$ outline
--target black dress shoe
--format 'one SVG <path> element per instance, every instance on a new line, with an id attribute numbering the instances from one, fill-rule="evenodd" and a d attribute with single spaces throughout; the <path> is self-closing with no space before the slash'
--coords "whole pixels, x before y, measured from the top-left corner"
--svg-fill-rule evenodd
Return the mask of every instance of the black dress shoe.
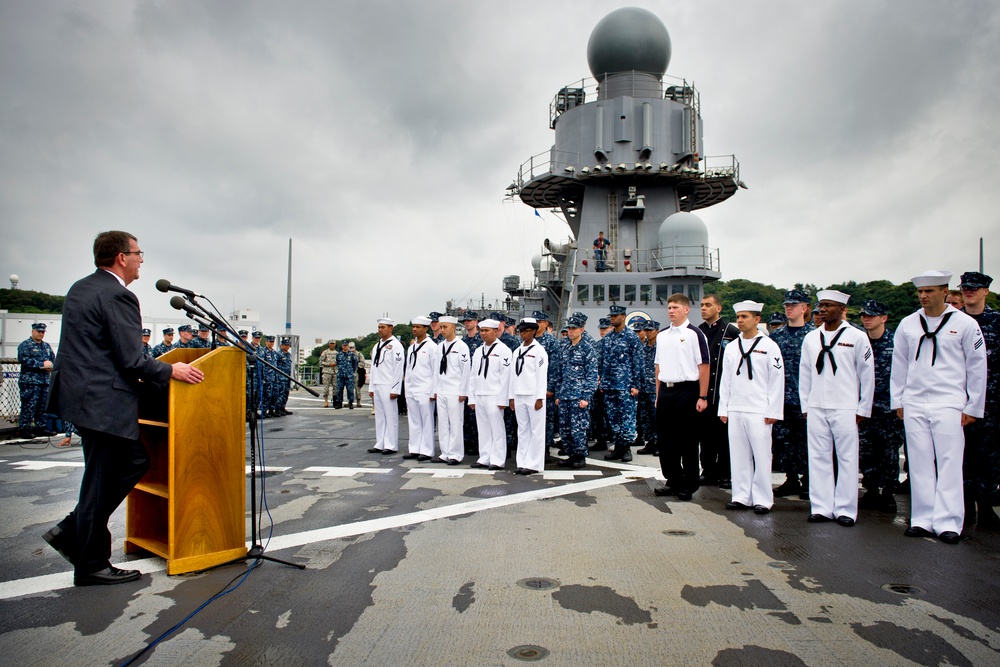
<path id="1" fill-rule="evenodd" d="M 908 537 L 935 537 L 935 534 L 931 531 L 918 526 L 911 526 L 904 531 L 904 535 Z"/>
<path id="2" fill-rule="evenodd" d="M 846 527 L 852 527 L 855 523 L 855 519 L 845 515 L 840 515 L 836 520 L 839 525 Z"/>
<path id="3" fill-rule="evenodd" d="M 408 453 L 404 455 L 401 458 L 405 460 L 411 460 L 416 459 L 420 456 L 419 455 L 415 453 Z"/>
<path id="4" fill-rule="evenodd" d="M 677 491 L 671 487 L 664 485 L 653 489 L 654 495 L 662 497 L 677 496 Z"/>
<path id="5" fill-rule="evenodd" d="M 756 514 L 761 515 L 769 513 L 771 510 L 767 507 L 759 504 L 753 506 L 753 512 Z"/>
<path id="6" fill-rule="evenodd" d="M 67 561 L 72 562 L 72 559 L 67 550 L 66 540 L 66 536 L 63 530 L 57 525 L 50 529 L 43 535 L 43 539 Z"/>
<path id="7" fill-rule="evenodd" d="M 54 437 L 58 433 L 44 428 L 36 430 L 37 435 L 44 437 Z"/>
<path id="8" fill-rule="evenodd" d="M 557 465 L 560 467 L 570 467 L 574 461 L 574 457 L 570 457 L 568 458 L 559 460 Z"/>
<path id="9" fill-rule="evenodd" d="M 622 463 L 627 463 L 632 461 L 633 459 L 632 455 L 630 451 L 625 451 L 620 459 Z"/>
<path id="10" fill-rule="evenodd" d="M 456 459 L 451 459 L 447 460 L 447 465 L 452 466 L 461 464 L 460 463 L 460 461 Z"/>
<path id="11" fill-rule="evenodd" d="M 677 499 L 681 501 L 690 501 L 693 497 L 693 493 L 688 491 L 677 492 Z"/>
<path id="12" fill-rule="evenodd" d="M 585 457 L 581 457 L 571 463 L 570 467 L 574 469 L 583 469 L 586 465 Z"/>
<path id="13" fill-rule="evenodd" d="M 499 471 L 504 469 L 503 466 L 493 465 L 489 465 L 486 470 L 493 471 Z"/>
<path id="14" fill-rule="evenodd" d="M 368 449 L 367 450 L 368 453 L 380 453 L 383 451 L 382 450 L 378 448 L 373 447 Z"/>
<path id="15" fill-rule="evenodd" d="M 448 462 L 444 459 L 438 456 L 430 459 L 430 462 L 435 463 L 446 463 Z"/>
<path id="16" fill-rule="evenodd" d="M 521 474 L 526 476 L 534 474 L 537 474 L 538 471 L 532 469 L 528 469 L 524 468 L 525 469 L 520 469 L 522 470 Z"/>
<path id="17" fill-rule="evenodd" d="M 17 431 L 17 437 L 25 439 L 32 439 L 36 437 L 36 433 L 30 429 L 21 429 Z"/>
<path id="18" fill-rule="evenodd" d="M 750 506 L 744 504 L 739 502 L 734 501 L 730 501 L 725 504 L 725 509 L 730 510 L 742 510 L 751 509 Z"/>
<path id="19" fill-rule="evenodd" d="M 477 469 L 486 469 L 489 467 L 485 464 L 480 463 L 477 461 L 470 465 L 470 468 Z"/>
<path id="20" fill-rule="evenodd" d="M 382 451 L 382 455 L 384 456 L 388 456 L 393 455 L 397 453 L 397 450 L 393 450 L 383 449 Z"/>
<path id="21" fill-rule="evenodd" d="M 283 415 L 288 416 L 293 414 L 293 412 L 288 410 L 283 409 L 282 411 Z"/>
<path id="22" fill-rule="evenodd" d="M 833 519 L 824 515 L 820 514 L 811 514 L 807 517 L 807 521 L 811 523 L 817 523 L 828 522 L 833 521 Z"/>
<path id="23" fill-rule="evenodd" d="M 352 403 L 349 403 L 348 406 L 349 409 L 353 410 L 355 407 L 356 406 Z"/>
<path id="24" fill-rule="evenodd" d="M 607 461 L 617 461 L 622 460 L 623 456 L 612 452 L 606 455 L 602 458 Z M 595 448 L 591 448 L 591 451 L 599 451 Z"/>
<path id="25" fill-rule="evenodd" d="M 954 545 L 958 544 L 961 540 L 961 536 L 957 533 L 952 531 L 946 531 L 938 535 L 938 539 L 942 542 L 949 544 Z"/>
<path id="26" fill-rule="evenodd" d="M 425 462 L 432 461 L 432 457 L 427 455 L 418 455 L 416 459 L 420 462 Z"/>
<path id="27" fill-rule="evenodd" d="M 111 585 L 134 581 L 140 579 L 140 572 L 137 570 L 123 570 L 110 566 L 97 572 L 85 575 L 74 575 L 74 586 Z"/>
<path id="28" fill-rule="evenodd" d="M 636 451 L 637 454 L 644 455 L 654 455 L 658 452 L 652 447 L 647 445 L 647 446 L 641 448 Z"/>

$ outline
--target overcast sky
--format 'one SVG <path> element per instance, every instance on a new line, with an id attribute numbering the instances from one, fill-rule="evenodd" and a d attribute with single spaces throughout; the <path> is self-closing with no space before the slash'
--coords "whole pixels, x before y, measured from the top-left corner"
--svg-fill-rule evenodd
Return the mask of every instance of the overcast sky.
<path id="1" fill-rule="evenodd" d="M 590 76 L 585 52 L 592 28 L 617 6 L 643 6 L 658 14 L 670 33 L 674 50 L 667 74 L 693 80 L 701 93 L 707 155 L 735 154 L 749 189 L 699 214 L 708 225 L 711 245 L 720 247 L 723 279 L 743 278 L 781 286 L 885 279 L 900 283 L 930 267 L 961 271 L 978 268 L 978 237 L 986 237 L 986 273 L 1000 277 L 1000 183 L 1000 2 L 932 2 L 926 0 L 627 2 L 589 0 L 480 2 L 167 0 L 46 2 L 0 0 L 0 278 L 16 272 L 21 288 L 61 294 L 92 269 L 91 243 L 96 232 L 115 228 L 134 232 L 147 255 L 140 280 L 132 284 L 147 317 L 176 315 L 153 285 L 159 277 L 208 295 L 224 310 L 257 308 L 269 333 L 284 328 L 288 238 L 294 239 L 292 328 L 306 339 L 366 333 L 384 312 L 401 321 L 444 306 L 445 301 L 500 297 L 503 275 L 531 276 L 530 261 L 544 238 L 566 239 L 569 229 L 555 215 L 502 199 L 521 162 L 551 147 L 547 105 L 560 87 Z"/>

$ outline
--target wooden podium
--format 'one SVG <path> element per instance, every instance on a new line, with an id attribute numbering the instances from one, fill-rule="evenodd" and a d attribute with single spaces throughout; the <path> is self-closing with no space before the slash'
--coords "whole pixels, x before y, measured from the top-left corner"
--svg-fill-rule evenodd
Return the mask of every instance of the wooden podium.
<path id="1" fill-rule="evenodd" d="M 203 382 L 195 385 L 171 379 L 168 387 L 157 387 L 150 383 L 141 383 L 139 421 L 140 436 L 150 456 L 151 468 L 128 497 L 125 554 L 143 550 L 165 558 L 169 575 L 202 570 L 246 555 L 245 402 L 245 354 L 231 346 L 214 349 L 179 349 L 171 351 L 158 358 L 168 363 L 185 362 L 198 368 L 206 375 Z"/>

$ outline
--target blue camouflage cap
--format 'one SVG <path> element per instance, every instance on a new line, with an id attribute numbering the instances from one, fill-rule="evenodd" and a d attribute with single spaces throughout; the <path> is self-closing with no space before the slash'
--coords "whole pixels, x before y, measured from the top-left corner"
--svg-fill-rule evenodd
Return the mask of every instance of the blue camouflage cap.
<path id="1" fill-rule="evenodd" d="M 463 322 L 473 320 L 478 321 L 479 317 L 477 312 L 473 310 L 469 310 L 464 313 L 464 315 L 459 319 Z"/>
<path id="2" fill-rule="evenodd" d="M 869 299 L 863 302 L 862 308 L 859 311 L 861 315 L 876 316 L 888 315 L 888 309 L 886 305 L 873 299 Z"/>
<path id="3" fill-rule="evenodd" d="M 646 331 L 658 331 L 660 327 L 659 321 L 651 320 L 647 320 L 642 327 Z"/>
<path id="4" fill-rule="evenodd" d="M 507 316 L 503 316 L 503 320 L 506 326 L 512 326 L 516 324 L 516 321 L 511 317 Z"/>
<path id="5" fill-rule="evenodd" d="M 164 335 L 171 335 L 175 333 L 175 331 L 172 327 L 168 327 L 164 329 L 163 328 L 162 333 Z"/>
<path id="6" fill-rule="evenodd" d="M 786 292 L 785 291 L 783 303 L 785 305 L 800 303 L 808 303 L 811 301 L 809 293 L 806 290 L 794 289 Z"/>
<path id="7" fill-rule="evenodd" d="M 200 332 L 202 331 L 207 332 L 212 330 L 208 327 L 209 326 L 204 325 L 199 325 L 198 330 Z"/>
<path id="8" fill-rule="evenodd" d="M 46 324 L 42 322 L 38 322 L 31 325 L 32 330 L 36 330 L 38 331 L 45 332 L 47 328 Z"/>
<path id="9" fill-rule="evenodd" d="M 575 313 L 569 317 L 567 321 L 567 328 L 583 328 L 586 323 L 586 315 L 583 313 Z"/>
<path id="10" fill-rule="evenodd" d="M 251 338 L 261 338 L 263 334 L 262 333 L 262 332 L 258 330 L 254 330 L 252 334 Z"/>
<path id="11" fill-rule="evenodd" d="M 775 312 L 771 314 L 767 324 L 783 324 L 787 321 L 787 317 L 783 313 Z"/>
<path id="12" fill-rule="evenodd" d="M 178 332 L 183 332 L 192 333 L 192 329 L 191 325 L 186 324 L 178 327 Z"/>
<path id="13" fill-rule="evenodd" d="M 143 328 L 141 331 L 141 335 L 144 336 L 151 336 L 151 330 L 147 328 Z"/>
<path id="14" fill-rule="evenodd" d="M 600 318 L 598 322 L 599 328 L 609 328 L 612 326 L 609 318 Z M 586 321 L 584 318 L 584 324 Z"/>
<path id="15" fill-rule="evenodd" d="M 290 339 L 286 337 L 282 337 L 284 338 L 281 338 L 280 343 L 282 345 L 290 345 L 291 343 Z"/>
<path id="16" fill-rule="evenodd" d="M 433 322 L 438 322 L 440 317 L 442 316 L 442 313 L 435 311 L 433 311 L 428 314 L 429 319 Z"/>
<path id="17" fill-rule="evenodd" d="M 269 342 L 274 342 L 276 339 L 277 338 L 273 335 L 270 335 L 266 336 L 266 341 Z"/>
<path id="18" fill-rule="evenodd" d="M 961 274 L 959 288 L 963 288 L 973 290 L 981 288 L 989 288 L 992 282 L 992 277 L 979 272 L 968 272 Z"/>
<path id="19" fill-rule="evenodd" d="M 624 315 L 626 312 L 626 307 L 618 305 L 613 305 L 609 307 L 609 316 Z"/>
<path id="20" fill-rule="evenodd" d="M 249 331 L 244 329 L 240 329 L 237 334 L 241 337 L 246 337 L 249 333 Z"/>
<path id="21" fill-rule="evenodd" d="M 584 325 L 588 320 L 588 316 L 586 313 L 582 312 L 576 312 L 578 313 L 574 313 L 574 315 L 577 315 L 583 319 Z"/>
<path id="22" fill-rule="evenodd" d="M 497 320 L 498 322 L 503 320 L 505 318 L 497 311 L 492 311 L 487 315 L 487 319 Z"/>
<path id="23" fill-rule="evenodd" d="M 546 321 L 551 322 L 550 316 L 540 310 L 532 311 L 531 317 L 538 321 Z"/>

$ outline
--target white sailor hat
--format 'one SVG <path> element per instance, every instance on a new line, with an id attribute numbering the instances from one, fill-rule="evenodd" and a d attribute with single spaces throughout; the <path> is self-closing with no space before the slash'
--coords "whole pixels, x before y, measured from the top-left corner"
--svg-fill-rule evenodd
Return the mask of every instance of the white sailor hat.
<path id="1" fill-rule="evenodd" d="M 430 318 L 426 316 L 418 316 L 411 319 L 411 325 L 417 325 L 430 326 L 431 322 Z"/>
<path id="2" fill-rule="evenodd" d="M 831 301 L 845 305 L 847 304 L 850 297 L 850 295 L 844 293 L 836 290 L 821 290 L 817 292 L 817 301 Z"/>
<path id="3" fill-rule="evenodd" d="M 500 327 L 500 322 L 494 319 L 487 319 L 479 322 L 479 327 L 480 329 L 484 328 L 497 329 Z"/>
<path id="4" fill-rule="evenodd" d="M 445 323 L 458 324 L 458 320 L 456 317 L 448 315 L 441 315 L 438 319 L 439 323 Z"/>
<path id="5" fill-rule="evenodd" d="M 928 270 L 918 276 L 912 278 L 911 280 L 915 287 L 947 286 L 952 278 L 953 273 L 945 270 Z"/>
<path id="6" fill-rule="evenodd" d="M 760 313 L 763 309 L 765 304 L 756 302 L 749 300 L 736 303 L 732 306 L 735 312 L 746 311 Z"/>
<path id="7" fill-rule="evenodd" d="M 395 321 L 390 318 L 381 318 L 377 320 L 377 324 L 385 324 L 389 326 L 395 326 Z"/>

